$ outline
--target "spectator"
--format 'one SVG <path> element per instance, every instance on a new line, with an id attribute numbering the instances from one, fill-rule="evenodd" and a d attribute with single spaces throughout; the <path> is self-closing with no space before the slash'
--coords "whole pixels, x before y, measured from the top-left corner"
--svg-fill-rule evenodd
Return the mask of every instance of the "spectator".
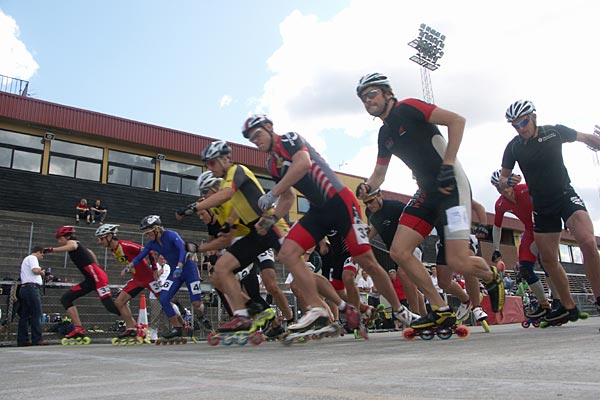
<path id="1" fill-rule="evenodd" d="M 79 224 L 80 220 L 81 219 L 85 219 L 86 223 L 90 224 L 91 222 L 91 217 L 89 208 L 86 199 L 82 198 L 76 207 L 76 223 Z"/>
<path id="2" fill-rule="evenodd" d="M 39 265 L 39 261 L 43 259 L 43 248 L 36 245 L 30 255 L 24 258 L 22 262 L 20 275 L 21 281 L 21 285 L 19 289 L 19 296 L 21 305 L 20 310 L 20 317 L 18 326 L 17 343 L 18 346 L 42 345 L 48 345 L 47 341 L 43 340 L 41 320 L 42 316 L 42 309 L 40 291 L 45 272 Z M 29 339 L 29 328 L 31 328 L 31 342 Z"/>
<path id="3" fill-rule="evenodd" d="M 404 290 L 401 280 L 398 278 L 396 270 L 392 268 L 388 272 L 389 276 L 395 291 L 401 304 L 402 304 L 406 307 L 408 307 L 407 297 Z M 395 332 L 400 330 L 400 322 L 397 318 L 393 318 Z"/>
<path id="4" fill-rule="evenodd" d="M 465 290 L 466 286 L 465 284 L 465 280 L 463 279 L 462 275 L 457 273 L 456 275 L 455 273 L 455 280 L 462 289 Z"/>
<path id="5" fill-rule="evenodd" d="M 150 317 L 149 326 L 150 340 L 155 341 L 158 337 L 158 332 L 163 332 L 169 329 L 168 321 L 166 316 L 162 311 L 162 307 L 159 300 L 154 293 L 150 291 L 149 297 L 150 309 Z M 169 276 L 171 269 L 165 258 L 162 255 L 158 254 L 157 261 L 159 280 L 162 286 Z"/>
<path id="6" fill-rule="evenodd" d="M 514 289 L 514 282 L 510 277 L 508 274 L 506 274 L 503 279 L 505 289 L 506 293 L 507 294 L 511 295 Z"/>
<path id="7" fill-rule="evenodd" d="M 97 199 L 99 200 L 96 200 L 94 205 L 90 208 L 90 218 L 92 223 L 99 221 L 99 224 L 103 224 L 107 214 L 107 209 L 102 205 L 101 204 L 101 200 Z"/>
<path id="8" fill-rule="evenodd" d="M 359 290 L 360 294 L 361 302 L 365 304 L 369 304 L 368 297 L 371 292 L 374 285 L 372 279 L 364 269 L 363 269 L 360 277 L 357 282 L 357 286 Z"/>

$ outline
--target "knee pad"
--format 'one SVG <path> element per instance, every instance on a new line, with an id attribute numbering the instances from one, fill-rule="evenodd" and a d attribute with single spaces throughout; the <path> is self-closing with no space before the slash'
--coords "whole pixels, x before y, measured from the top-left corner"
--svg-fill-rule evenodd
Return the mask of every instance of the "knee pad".
<path id="1" fill-rule="evenodd" d="M 522 278 L 526 280 L 527 283 L 531 285 L 532 284 L 540 280 L 536 273 L 535 275 L 534 268 L 534 264 L 533 262 L 525 261 L 521 261 L 520 264 L 520 269 Z"/>
<path id="2" fill-rule="evenodd" d="M 60 301 L 64 308 L 66 310 L 74 305 L 73 302 L 77 297 L 77 296 L 74 292 L 70 291 L 64 293 L 60 300 Z"/>
<path id="3" fill-rule="evenodd" d="M 120 313 L 113 301 L 112 297 L 108 297 L 101 299 L 101 301 L 105 308 L 110 312 L 117 315 L 120 315 Z"/>

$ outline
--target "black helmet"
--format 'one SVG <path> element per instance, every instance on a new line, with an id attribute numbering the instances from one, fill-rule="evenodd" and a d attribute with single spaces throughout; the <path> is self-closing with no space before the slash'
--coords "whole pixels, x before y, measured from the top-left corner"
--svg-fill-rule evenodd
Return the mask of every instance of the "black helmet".
<path id="1" fill-rule="evenodd" d="M 157 226 L 162 226 L 162 223 L 159 215 L 149 215 L 145 217 L 141 220 L 140 226 L 140 230 L 143 230 Z"/>

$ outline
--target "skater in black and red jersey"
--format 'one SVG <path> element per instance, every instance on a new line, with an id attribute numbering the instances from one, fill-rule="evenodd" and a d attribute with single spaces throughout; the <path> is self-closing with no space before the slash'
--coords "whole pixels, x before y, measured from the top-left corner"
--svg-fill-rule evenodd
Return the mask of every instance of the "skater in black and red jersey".
<path id="1" fill-rule="evenodd" d="M 114 304 L 108 284 L 108 278 L 106 273 L 97 263 L 95 255 L 80 242 L 75 235 L 75 228 L 72 226 L 62 226 L 57 231 L 55 235 L 59 247 L 48 247 L 43 250 L 44 253 L 60 252 L 67 252 L 72 261 L 84 276 L 85 280 L 74 286 L 62 296 L 60 300 L 73 324 L 74 328 L 65 338 L 84 337 L 86 332 L 82 325 L 77 308 L 73 303 L 77 299 L 95 290 L 105 308 L 113 314 L 120 315 L 118 308 Z"/>
<path id="2" fill-rule="evenodd" d="M 432 312 L 411 324 L 413 328 L 422 329 L 434 326 L 445 328 L 455 323 L 455 315 L 434 287 L 425 268 L 413 254 L 414 250 L 429 234 L 440 220 L 445 232 L 445 243 L 448 266 L 454 271 L 463 274 L 473 274 L 484 281 L 491 299 L 492 309 L 497 312 L 503 308 L 504 292 L 502 278 L 495 267 L 490 267 L 483 258 L 470 256 L 468 244 L 471 225 L 471 194 L 469 182 L 456 157 L 463 135 L 465 120 L 462 116 L 416 99 L 397 100 L 387 77 L 379 73 L 371 73 L 362 77 L 356 88 L 356 93 L 371 116 L 381 119 L 383 123 L 378 136 L 378 153 L 375 168 L 367 181 L 358 186 L 357 195 L 364 199 L 384 182 L 392 155 L 399 157 L 411 170 L 419 188 L 402 212 L 390 251 L 391 257 L 407 274 L 428 299 L 432 307 Z M 444 138 L 436 125 L 442 125 L 448 127 L 448 142 Z"/>
<path id="3" fill-rule="evenodd" d="M 505 114 L 506 119 L 518 133 L 508 144 L 503 154 L 501 175 L 499 179 L 499 188 L 515 187 L 521 180 L 521 176 L 511 172 L 517 162 L 526 180 L 532 200 L 534 215 L 534 238 L 546 271 L 551 277 L 559 293 L 562 306 L 546 314 L 544 319 L 551 323 L 557 321 L 563 322 L 577 320 L 580 314 L 571 295 L 566 274 L 559 261 L 557 256 L 563 222 L 578 243 L 583 256 L 585 273 L 592 287 L 598 308 L 600 311 L 600 257 L 594 235 L 593 225 L 584 203 L 572 186 L 562 155 L 562 143 L 579 141 L 585 144 L 594 151 L 600 150 L 600 136 L 582 133 L 562 125 L 538 125 L 536 109 L 530 100 L 519 100 L 509 106 Z"/>
<path id="4" fill-rule="evenodd" d="M 337 230 L 344 239 L 355 262 L 368 271 L 380 292 L 390 303 L 397 314 L 404 320 L 412 316 L 400 303 L 385 271 L 377 261 L 371 249 L 367 235 L 367 225 L 362 221 L 356 197 L 339 179 L 326 162 L 303 137 L 293 131 L 282 135 L 275 133 L 272 122 L 266 115 L 256 115 L 247 119 L 244 124 L 242 134 L 261 151 L 269 153 L 267 169 L 277 183 L 270 191 L 260 197 L 258 203 L 261 209 L 267 210 L 277 201 L 275 215 L 286 215 L 292 206 L 295 196 L 292 187 L 302 193 L 310 203 L 310 208 L 306 214 L 296 222 L 285 239 L 279 253 L 280 260 L 289 268 L 308 305 L 314 307 L 309 309 L 293 328 L 296 332 L 308 329 L 315 324 L 318 325 L 327 319 L 327 312 L 319 306 L 317 291 L 307 275 L 303 274 L 306 269 L 300 256 L 317 243 L 332 229 Z"/>
<path id="5" fill-rule="evenodd" d="M 150 265 L 144 258 L 130 270 L 129 262 L 135 258 L 144 247 L 131 241 L 117 239 L 118 229 L 119 225 L 111 224 L 103 224 L 96 230 L 95 235 L 102 246 L 109 249 L 118 262 L 123 266 L 121 277 L 131 273 L 132 278 L 127 282 L 115 301 L 115 305 L 119 309 L 120 314 L 126 325 L 126 329 L 123 333 L 119 335 L 119 338 L 132 337 L 145 337 L 145 333 L 140 329 L 132 315 L 128 302 L 145 289 L 152 291 L 156 296 L 160 295 L 161 288 L 157 274 L 158 268 L 151 252 L 149 253 Z"/>

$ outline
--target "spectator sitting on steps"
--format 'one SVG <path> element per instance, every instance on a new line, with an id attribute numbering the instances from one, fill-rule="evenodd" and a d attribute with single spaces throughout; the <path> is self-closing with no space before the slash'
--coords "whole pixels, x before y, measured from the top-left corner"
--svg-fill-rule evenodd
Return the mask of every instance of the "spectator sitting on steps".
<path id="1" fill-rule="evenodd" d="M 94 205 L 90 208 L 90 214 L 91 224 L 95 223 L 99 220 L 99 224 L 103 224 L 107 214 L 107 209 L 102 205 L 101 204 L 101 200 L 97 199 L 99 200 L 96 200 Z"/>
<path id="2" fill-rule="evenodd" d="M 81 219 L 85 219 L 88 224 L 91 223 L 91 217 L 89 208 L 86 199 L 82 198 L 76 207 L 76 223 L 79 224 L 80 220 Z"/>

